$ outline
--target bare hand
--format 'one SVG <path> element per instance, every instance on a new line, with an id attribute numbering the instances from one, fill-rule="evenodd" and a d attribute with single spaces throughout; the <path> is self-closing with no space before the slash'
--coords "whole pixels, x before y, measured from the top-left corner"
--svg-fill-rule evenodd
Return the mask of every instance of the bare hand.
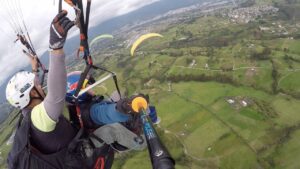
<path id="1" fill-rule="evenodd" d="M 39 65 L 38 67 L 38 65 L 37 56 L 32 56 L 30 59 L 32 70 L 33 72 L 37 72 L 38 70 Z"/>

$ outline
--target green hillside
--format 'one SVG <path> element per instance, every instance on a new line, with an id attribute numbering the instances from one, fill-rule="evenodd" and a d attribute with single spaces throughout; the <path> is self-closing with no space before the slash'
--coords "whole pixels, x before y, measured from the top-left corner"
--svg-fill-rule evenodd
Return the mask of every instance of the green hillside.
<path id="1" fill-rule="evenodd" d="M 227 8 L 201 16 L 188 15 L 188 19 L 181 23 L 156 25 L 157 33 L 163 34 L 164 38 L 154 38 L 142 44 L 138 49 L 134 57 L 129 56 L 129 49 L 122 47 L 107 48 L 95 56 L 96 64 L 101 64 L 116 72 L 123 92 L 129 95 L 138 92 L 149 94 L 151 103 L 156 106 L 161 122 L 156 128 L 163 141 L 176 161 L 176 169 L 220 169 L 247 169 L 260 168 L 269 169 L 278 168 L 293 169 L 300 168 L 300 117 L 299 113 L 300 107 L 300 23 L 298 18 L 299 6 L 300 1 L 292 0 L 281 1 L 277 0 L 269 1 L 257 1 L 254 6 L 272 4 L 280 10 L 275 14 L 264 15 L 247 23 L 235 22 L 223 14 L 231 11 Z M 151 169 L 151 164 L 146 150 L 141 152 L 132 152 L 118 155 L 113 167 L 115 169 Z M 8 137 L 8 133 L 12 131 L 11 126 L 6 124 L 2 126 L 1 139 Z M 113 80 L 103 83 L 108 90 L 106 94 L 114 90 Z M 4 158 L 8 148 L 3 140 L 0 149 Z M 94 90 L 100 94 L 104 94 L 103 88 L 99 87 Z M 103 57 L 108 53 L 112 52 L 113 56 Z M 293 11 L 287 9 L 298 9 Z"/>

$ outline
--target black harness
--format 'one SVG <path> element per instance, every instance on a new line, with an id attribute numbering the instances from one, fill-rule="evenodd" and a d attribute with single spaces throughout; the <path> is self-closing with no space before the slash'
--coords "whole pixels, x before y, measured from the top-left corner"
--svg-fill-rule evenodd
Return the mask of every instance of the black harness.
<path id="1" fill-rule="evenodd" d="M 90 136 L 85 133 L 81 128 L 68 146 L 57 152 L 50 154 L 43 154 L 31 144 L 31 136 L 30 131 L 32 126 L 31 122 L 30 117 L 31 112 L 28 112 L 25 116 L 21 115 L 18 123 L 17 124 L 17 129 L 15 134 L 13 146 L 8 156 L 8 165 L 9 169 L 89 169 L 93 168 L 97 169 L 97 166 L 101 166 L 105 169 L 111 168 L 112 163 L 114 158 L 114 152 L 109 145 L 105 145 L 100 148 L 95 148 L 92 144 L 88 144 Z M 87 145 L 92 147 L 93 151 L 92 156 L 87 156 L 85 152 L 85 148 Z M 103 163 L 101 163 L 101 159 L 103 159 Z M 100 158 L 100 165 L 99 163 Z"/>

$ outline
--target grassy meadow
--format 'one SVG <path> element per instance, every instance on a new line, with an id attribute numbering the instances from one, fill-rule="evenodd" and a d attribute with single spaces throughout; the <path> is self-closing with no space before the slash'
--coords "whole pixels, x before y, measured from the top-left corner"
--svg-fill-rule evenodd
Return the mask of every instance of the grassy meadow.
<path id="1" fill-rule="evenodd" d="M 221 17 L 218 12 L 204 17 L 191 18 L 187 22 L 170 25 L 160 32 L 164 37 L 146 41 L 138 49 L 134 57 L 129 56 L 129 49 L 118 48 L 108 52 L 117 54 L 107 58 L 102 64 L 117 73 L 122 92 L 128 95 L 141 92 L 149 95 L 151 104 L 156 106 L 161 123 L 155 126 L 159 135 L 176 161 L 176 169 L 252 169 L 256 168 L 273 169 L 293 169 L 300 168 L 300 114 L 300 39 L 296 38 L 300 32 L 294 31 L 299 23 L 275 16 L 265 16 L 247 24 L 231 22 L 228 18 Z M 151 164 L 147 151 L 118 154 L 113 169 L 151 169 Z M 1 157 L 5 157 L 9 147 L 4 143 L 12 130 L 12 126 L 5 123 L 1 129 Z M 99 94 L 109 94 L 115 89 L 112 79 L 93 89 Z M 282 36 L 278 34 L 279 24 L 291 33 L 287 36 Z M 278 33 L 260 31 L 260 26 L 270 27 Z M 256 1 L 260 4 L 269 4 L 274 1 Z M 100 52 L 95 59 L 101 60 L 102 55 Z"/>

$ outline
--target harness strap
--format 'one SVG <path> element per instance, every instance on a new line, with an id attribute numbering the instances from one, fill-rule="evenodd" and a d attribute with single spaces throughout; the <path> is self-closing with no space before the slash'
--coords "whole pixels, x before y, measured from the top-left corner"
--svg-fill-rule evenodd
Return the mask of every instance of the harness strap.
<path id="1" fill-rule="evenodd" d="M 77 97 L 83 85 L 84 81 L 86 78 L 89 72 L 92 67 L 92 65 L 88 65 L 84 68 L 86 69 L 81 73 L 80 78 L 78 82 L 78 84 L 74 94 L 75 97 Z"/>
<path id="2" fill-rule="evenodd" d="M 107 69 L 103 67 L 99 67 L 94 65 L 91 67 L 97 70 L 100 70 L 113 74 L 113 78 L 115 85 L 115 86 L 120 97 L 121 99 L 121 94 L 118 83 L 117 77 L 115 73 L 111 71 L 110 71 Z"/>
<path id="3" fill-rule="evenodd" d="M 59 0 L 58 12 L 59 14 L 62 9 L 62 0 Z"/>
<path id="4" fill-rule="evenodd" d="M 23 115 L 20 115 L 22 112 L 22 110 L 20 110 L 12 119 L 9 123 L 10 126 L 12 122 L 18 117 L 19 117 L 19 114 L 20 116 L 20 117 L 17 123 L 18 128 L 21 124 L 22 118 L 23 120 Z"/>
<path id="5" fill-rule="evenodd" d="M 83 128 L 81 128 L 71 142 L 68 146 L 68 149 L 71 150 L 75 150 L 77 146 L 78 141 L 80 141 L 80 137 L 82 137 L 84 131 Z"/>
<path id="6" fill-rule="evenodd" d="M 81 73 L 77 88 L 76 88 L 74 96 L 77 97 L 83 85 L 84 81 L 87 76 L 88 73 L 92 66 L 91 65 L 87 65 L 84 71 L 84 72 Z M 79 107 L 78 99 L 76 99 L 76 104 L 75 102 L 77 115 L 78 116 L 81 128 L 83 128 L 84 127 L 83 122 L 81 116 L 80 105 Z"/>
<path id="7" fill-rule="evenodd" d="M 81 129 L 84 127 L 83 122 L 81 115 L 81 111 L 79 105 L 80 104 L 76 104 L 76 113 L 79 120 L 80 125 Z"/>
<path id="8" fill-rule="evenodd" d="M 20 124 L 24 120 L 28 123 L 27 134 L 28 132 L 27 137 L 27 145 L 26 145 L 28 149 L 29 157 L 28 156 L 29 160 L 28 159 L 29 163 L 27 163 L 27 169 L 30 169 L 31 167 L 30 159 L 31 157 L 31 153 L 36 154 L 35 157 L 36 158 L 37 158 L 42 161 L 47 165 L 50 167 L 54 168 L 52 169 L 58 169 L 53 165 L 51 164 L 47 161 L 38 156 L 37 154 L 41 152 L 40 151 L 34 147 L 31 143 L 30 137 L 31 137 L 30 133 L 31 125 L 32 125 L 30 117 L 31 117 L 31 112 L 27 112 L 29 113 L 24 117 L 22 117 Z"/>
<path id="9" fill-rule="evenodd" d="M 122 98 L 121 95 L 120 89 L 119 88 L 116 74 L 113 75 L 113 81 L 114 79 L 115 86 L 120 97 L 120 100 Z"/>
<path id="10" fill-rule="evenodd" d="M 104 157 L 99 157 L 96 162 L 95 167 L 94 165 L 94 169 L 104 169 L 105 166 Z"/>
<path id="11" fill-rule="evenodd" d="M 87 31 L 89 26 L 89 20 L 90 12 L 91 4 L 91 0 L 87 0 L 86 15 L 86 17 L 85 22 L 86 20 L 85 26 L 85 30 L 86 30 L 85 34 L 87 35 Z"/>
<path id="12" fill-rule="evenodd" d="M 111 169 L 114 159 L 114 151 L 110 146 L 109 148 L 109 152 L 108 150 L 109 154 L 106 159 L 105 162 L 104 168 L 105 167 L 104 169 Z"/>
<path id="13" fill-rule="evenodd" d="M 89 136 L 95 139 L 100 143 L 103 144 L 104 142 L 104 141 L 93 133 L 88 134 L 91 135 Z"/>
<path id="14" fill-rule="evenodd" d="M 95 164 L 93 169 L 111 169 L 114 159 L 114 151 L 109 145 L 105 145 L 105 148 L 103 150 L 108 153 L 106 156 L 102 156 L 98 157 Z"/>

